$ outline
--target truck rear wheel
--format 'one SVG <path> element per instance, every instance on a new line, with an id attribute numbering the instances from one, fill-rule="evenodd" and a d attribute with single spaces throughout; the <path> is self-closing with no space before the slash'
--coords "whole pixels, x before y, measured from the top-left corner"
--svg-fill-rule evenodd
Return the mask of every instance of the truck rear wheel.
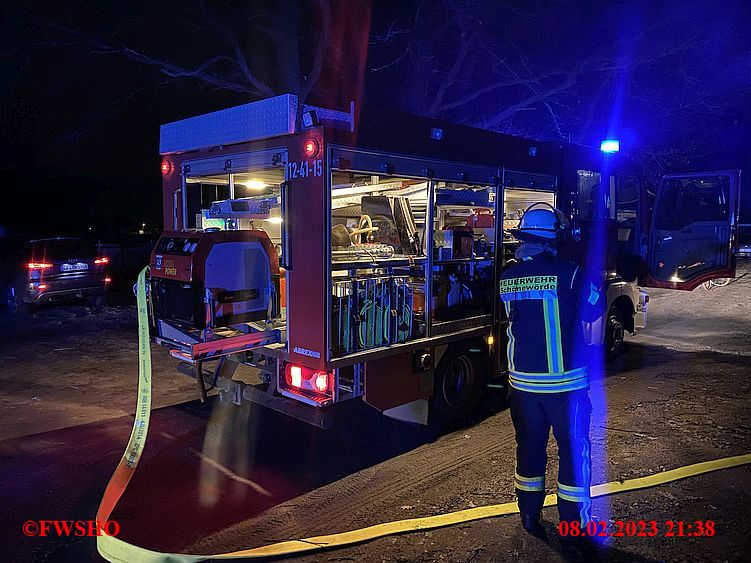
<path id="1" fill-rule="evenodd" d="M 615 304 L 613 304 L 607 314 L 605 328 L 605 336 L 604 341 L 606 354 L 609 359 L 617 357 L 625 351 L 625 325 L 623 319 L 623 315 L 619 307 Z"/>
<path id="2" fill-rule="evenodd" d="M 450 346 L 441 359 L 435 373 L 434 390 L 432 401 L 431 419 L 439 424 L 465 421 L 475 410 L 479 404 L 485 387 L 486 376 L 483 349 L 478 343 L 459 343 Z"/>

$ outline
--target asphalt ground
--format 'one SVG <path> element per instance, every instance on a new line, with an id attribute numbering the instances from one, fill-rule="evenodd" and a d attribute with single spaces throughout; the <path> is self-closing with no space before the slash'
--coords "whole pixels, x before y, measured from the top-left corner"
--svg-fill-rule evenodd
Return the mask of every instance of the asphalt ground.
<path id="1" fill-rule="evenodd" d="M 145 454 L 130 487 L 112 517 L 122 525 L 121 538 L 152 549 L 206 553 L 252 547 L 291 538 L 338 532 L 376 523 L 513 500 L 513 432 L 502 396 L 489 393 L 476 420 L 468 427 L 440 434 L 386 419 L 360 403 L 347 406 L 336 429 L 324 432 L 259 407 L 223 406 L 213 397 L 206 406 L 195 401 L 195 382 L 175 372 L 175 362 L 160 348 L 154 348 L 155 409 Z M 27 519 L 91 519 L 130 433 L 137 375 L 132 309 L 125 306 L 91 310 L 70 306 L 42 312 L 22 323 L 0 318 L 0 334 L 13 334 L 0 345 L 0 544 L 13 560 L 80 561 L 97 559 L 94 542 L 87 538 L 26 538 L 20 528 Z M 593 382 L 593 479 L 595 483 L 639 476 L 688 464 L 751 451 L 749 342 L 751 321 L 748 277 L 726 287 L 685 293 L 653 291 L 648 330 L 629 341 L 628 353 L 609 365 L 606 378 Z M 714 520 L 718 534 L 712 538 L 615 538 L 597 558 L 608 560 L 745 560 L 750 547 L 749 490 L 751 470 L 740 467 L 652 489 L 594 501 L 594 514 L 605 520 Z M 302 561 L 478 561 L 567 559 L 555 530 L 555 509 L 546 509 L 548 544 L 521 533 L 515 517 L 495 518 L 428 532 L 409 534 L 298 558 Z M 554 486 L 555 448 L 551 442 L 548 487 Z"/>

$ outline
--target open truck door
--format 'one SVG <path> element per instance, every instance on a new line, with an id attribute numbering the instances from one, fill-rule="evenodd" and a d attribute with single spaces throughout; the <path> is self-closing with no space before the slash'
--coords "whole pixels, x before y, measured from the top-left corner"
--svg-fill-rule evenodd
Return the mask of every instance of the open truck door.
<path id="1" fill-rule="evenodd" d="M 739 204 L 740 170 L 676 174 L 663 177 L 662 182 L 657 191 L 655 204 L 653 209 L 646 256 L 646 278 L 641 285 L 653 287 L 691 290 L 707 280 L 735 276 L 736 226 Z"/>

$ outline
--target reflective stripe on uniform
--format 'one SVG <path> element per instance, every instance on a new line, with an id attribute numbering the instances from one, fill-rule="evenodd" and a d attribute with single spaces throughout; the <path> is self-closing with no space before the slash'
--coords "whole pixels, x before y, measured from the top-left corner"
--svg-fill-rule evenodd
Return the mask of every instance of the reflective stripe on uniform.
<path id="1" fill-rule="evenodd" d="M 513 371 L 514 368 L 514 348 L 515 342 L 511 327 L 511 323 L 509 321 L 506 332 L 508 339 L 507 350 L 507 354 L 508 368 Z M 510 318 L 511 313 L 510 308 L 511 308 L 510 303 L 506 302 L 504 305 L 506 310 L 507 318 Z"/>
<path id="2" fill-rule="evenodd" d="M 558 373 L 563 371 L 563 356 L 558 299 L 546 299 L 543 299 L 543 306 L 548 367 L 549 372 Z"/>
<path id="3" fill-rule="evenodd" d="M 500 294 L 502 301 L 507 302 L 517 300 L 534 300 L 551 299 L 557 297 L 557 290 L 526 290 L 524 291 L 518 291 Z"/>
<path id="4" fill-rule="evenodd" d="M 537 393 L 560 393 L 588 388 L 586 368 L 565 371 L 558 293 L 558 276 L 529 276 L 501 280 L 500 291 L 509 322 L 507 329 L 508 342 L 507 347 L 507 356 L 509 372 L 509 383 L 512 388 L 522 391 Z M 515 370 L 516 343 L 512 327 L 511 316 L 512 300 L 536 300 L 541 304 L 543 312 L 546 349 L 547 373 L 524 373 Z"/>
<path id="5" fill-rule="evenodd" d="M 514 483 L 516 488 L 525 491 L 533 492 L 540 491 L 544 491 L 544 484 L 545 478 L 544 476 L 534 477 L 524 477 L 515 472 Z"/>
<path id="6" fill-rule="evenodd" d="M 541 373 L 525 372 L 514 370 L 510 370 L 510 376 L 515 379 L 527 383 L 546 382 L 550 383 L 563 382 L 584 377 L 587 375 L 587 369 L 583 367 L 563 372 L 553 373 Z"/>
<path id="7" fill-rule="evenodd" d="M 569 382 L 554 384 L 533 384 L 523 383 L 510 378 L 509 379 L 509 384 L 512 388 L 520 391 L 524 391 L 532 393 L 561 393 L 588 388 L 588 380 L 585 378 L 579 378 Z"/>
<path id="8" fill-rule="evenodd" d="M 518 390 L 536 393 L 555 393 L 571 391 L 581 389 L 588 387 L 587 368 L 579 368 L 568 372 L 554 373 L 534 373 L 520 372 L 513 370 L 509 370 L 509 383 L 511 387 Z"/>
<path id="9" fill-rule="evenodd" d="M 560 481 L 557 485 L 557 495 L 561 498 L 568 501 L 578 503 L 583 503 L 587 504 L 591 499 L 589 487 L 580 487 L 561 484 Z"/>

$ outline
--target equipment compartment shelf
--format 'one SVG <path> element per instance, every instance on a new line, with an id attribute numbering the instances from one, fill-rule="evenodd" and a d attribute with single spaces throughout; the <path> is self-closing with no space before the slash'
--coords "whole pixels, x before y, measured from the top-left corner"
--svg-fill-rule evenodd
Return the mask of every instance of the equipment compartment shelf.
<path id="1" fill-rule="evenodd" d="M 487 262 L 491 262 L 495 259 L 492 257 L 475 257 L 471 258 L 463 258 L 449 259 L 433 260 L 433 264 L 436 265 L 455 264 L 468 263 Z"/>
<path id="2" fill-rule="evenodd" d="M 331 262 L 331 269 L 334 271 L 340 271 L 358 269 L 370 269 L 379 268 L 402 267 L 413 266 L 422 268 L 427 259 L 424 256 L 411 259 L 401 258 L 396 258 L 380 260 L 361 260 L 351 261 Z"/>

